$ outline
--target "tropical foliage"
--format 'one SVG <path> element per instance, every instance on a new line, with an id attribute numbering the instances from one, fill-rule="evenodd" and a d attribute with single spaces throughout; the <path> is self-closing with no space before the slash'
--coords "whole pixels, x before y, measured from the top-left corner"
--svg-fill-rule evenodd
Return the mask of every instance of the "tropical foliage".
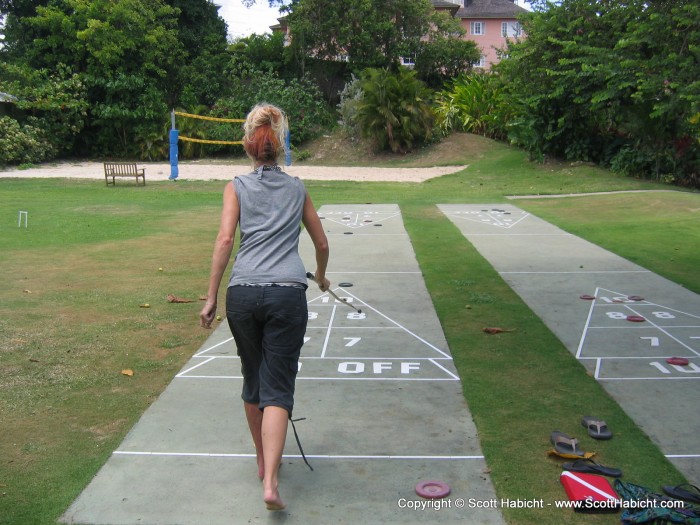
<path id="1" fill-rule="evenodd" d="M 433 115 L 431 104 L 431 91 L 417 78 L 415 72 L 407 69 L 402 69 L 395 75 L 384 69 L 370 69 L 363 71 L 360 82 L 363 95 L 357 106 L 357 119 L 362 135 L 372 141 L 377 150 L 389 149 L 394 152 L 404 153 L 425 142 L 432 137 Z"/>
<path id="2" fill-rule="evenodd" d="M 682 184 L 697 185 L 700 181 L 700 124 L 692 118 L 700 111 L 700 4 L 694 1 L 650 2 L 644 0 L 612 1 L 572 0 L 549 2 L 542 0 L 535 3 L 536 11 L 523 21 L 527 39 L 511 45 L 504 61 L 497 68 L 505 91 L 513 103 L 517 116 L 512 123 L 510 138 L 517 144 L 525 148 L 536 158 L 551 156 L 598 162 L 634 176 L 651 176 L 660 180 L 675 180 Z"/>
<path id="3" fill-rule="evenodd" d="M 472 133 L 500 139 L 506 138 L 507 132 L 507 127 L 510 117 L 511 104 L 504 98 L 502 89 L 498 84 L 498 79 L 488 74 L 479 73 L 470 75 L 460 75 L 443 90 L 437 96 L 435 109 L 438 120 L 438 127 L 445 135 L 454 130 Z"/>

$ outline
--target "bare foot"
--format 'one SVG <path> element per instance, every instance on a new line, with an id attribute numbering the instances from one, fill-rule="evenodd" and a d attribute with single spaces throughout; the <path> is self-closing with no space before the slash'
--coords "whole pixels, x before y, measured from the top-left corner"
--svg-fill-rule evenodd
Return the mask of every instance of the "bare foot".
<path id="1" fill-rule="evenodd" d="M 286 504 L 282 500 L 277 489 L 276 488 L 264 489 L 264 501 L 266 505 L 267 510 L 275 511 L 282 510 L 286 508 Z"/>

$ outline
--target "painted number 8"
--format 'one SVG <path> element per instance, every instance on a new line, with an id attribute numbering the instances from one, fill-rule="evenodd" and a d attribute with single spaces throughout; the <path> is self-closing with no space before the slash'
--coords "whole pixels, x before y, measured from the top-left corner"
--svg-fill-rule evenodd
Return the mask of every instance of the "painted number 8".
<path id="1" fill-rule="evenodd" d="M 607 316 L 612 319 L 626 319 L 627 315 L 621 312 L 607 312 Z"/>

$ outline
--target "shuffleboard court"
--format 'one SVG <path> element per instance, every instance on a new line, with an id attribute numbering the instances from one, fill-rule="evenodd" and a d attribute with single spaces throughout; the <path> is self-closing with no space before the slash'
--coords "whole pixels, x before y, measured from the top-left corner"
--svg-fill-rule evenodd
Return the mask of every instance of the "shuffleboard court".
<path id="1" fill-rule="evenodd" d="M 700 381 L 700 296 L 612 253 L 560 229 L 512 205 L 453 205 L 438 205 L 442 211 L 613 397 L 635 422 L 655 441 L 670 460 L 696 485 L 700 482 Z M 673 357 L 687 358 L 688 365 L 671 364 L 666 360 Z"/>
<path id="2" fill-rule="evenodd" d="M 504 524 L 499 509 L 474 503 L 496 500 L 475 429 L 446 341 L 423 281 L 397 205 L 324 206 L 319 212 L 331 246 L 330 278 L 333 292 L 361 310 L 360 314 L 311 283 L 308 290 L 309 322 L 300 362 L 294 418 L 306 418 L 295 423 L 313 472 L 304 465 L 290 428 L 280 475 L 281 495 L 289 505 L 283 516 L 275 518 L 264 508 L 252 444 L 242 410 L 240 365 L 229 329 L 222 322 L 148 410 L 62 519 L 66 523 L 115 524 L 221 524 L 278 521 L 295 524 L 360 523 L 456 523 Z M 436 479 L 449 485 L 452 493 L 446 498 L 432 502 L 416 495 L 416 485 Z M 301 253 L 312 272 L 313 249 L 307 235 L 302 234 Z"/>

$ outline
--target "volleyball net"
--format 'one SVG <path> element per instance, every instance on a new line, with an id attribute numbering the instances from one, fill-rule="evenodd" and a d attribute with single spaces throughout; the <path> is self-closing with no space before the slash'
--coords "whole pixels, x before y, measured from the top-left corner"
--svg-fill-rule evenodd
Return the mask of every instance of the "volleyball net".
<path id="1" fill-rule="evenodd" d="M 171 173 L 169 177 L 170 180 L 176 180 L 179 174 L 178 159 L 179 155 L 178 148 L 178 141 L 181 140 L 187 142 L 202 144 L 225 145 L 243 145 L 243 140 L 223 140 L 203 139 L 180 135 L 179 131 L 176 127 L 176 121 L 175 117 L 177 116 L 221 123 L 244 123 L 246 119 L 237 119 L 214 117 L 193 114 L 172 110 L 171 113 L 171 129 L 169 135 Z M 291 155 L 291 147 L 289 130 L 287 130 L 284 147 L 285 153 L 285 162 L 287 166 L 291 165 L 292 160 Z"/>
<path id="2" fill-rule="evenodd" d="M 208 121 L 224 123 L 241 123 L 245 122 L 245 119 L 233 119 L 207 116 L 185 113 L 186 112 L 172 111 L 173 119 L 173 129 L 176 129 L 174 123 L 174 116 L 178 116 Z M 205 144 L 228 145 L 240 145 L 244 143 L 240 140 L 236 141 L 218 140 L 202 139 L 179 135 L 179 140 L 195 143 Z"/>

